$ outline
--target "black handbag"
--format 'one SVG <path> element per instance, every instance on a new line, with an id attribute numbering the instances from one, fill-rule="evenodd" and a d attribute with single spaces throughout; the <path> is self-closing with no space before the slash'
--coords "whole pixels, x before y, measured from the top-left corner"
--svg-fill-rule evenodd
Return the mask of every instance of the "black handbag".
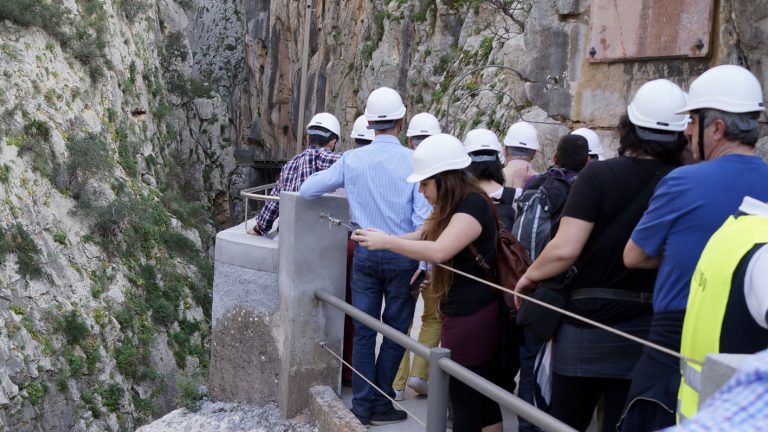
<path id="1" fill-rule="evenodd" d="M 632 217 L 639 212 L 644 211 L 660 179 L 674 168 L 666 165 L 659 169 L 651 180 L 629 205 L 614 219 L 588 251 L 580 255 L 577 264 L 561 275 L 539 282 L 533 291 L 528 296 L 562 309 L 567 307 L 570 295 L 569 284 L 578 271 L 578 267 L 583 267 L 603 245 L 607 239 L 613 238 L 615 231 L 628 224 Z M 548 340 L 552 338 L 563 318 L 563 313 L 529 301 L 524 301 L 518 311 L 516 321 L 519 326 L 524 328 L 532 333 L 541 340 Z"/>
<path id="2" fill-rule="evenodd" d="M 540 340 L 545 341 L 551 339 L 562 320 L 563 316 L 560 312 L 554 310 L 530 301 L 524 301 L 517 313 L 516 321 L 517 325 L 524 328 L 532 333 Z M 560 276 L 540 282 L 528 296 L 556 307 L 563 309 L 567 306 L 569 294 L 567 288 L 570 278 Z"/>

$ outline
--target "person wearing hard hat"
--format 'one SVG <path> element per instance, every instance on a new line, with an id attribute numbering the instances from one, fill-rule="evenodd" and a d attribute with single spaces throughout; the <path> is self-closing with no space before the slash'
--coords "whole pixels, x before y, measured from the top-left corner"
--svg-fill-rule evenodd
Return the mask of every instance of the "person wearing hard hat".
<path id="1" fill-rule="evenodd" d="M 706 355 L 719 352 L 732 353 L 757 353 L 739 367 L 739 373 L 698 409 L 694 406 L 679 406 L 680 413 L 687 418 L 669 432 L 763 430 L 768 422 L 768 357 L 768 295 L 768 204 L 746 196 L 735 216 L 730 217 L 708 242 L 698 263 L 693 277 L 683 329 L 681 353 L 702 362 Z M 684 371 L 679 396 L 681 402 L 687 397 L 684 389 L 697 379 L 698 370 Z M 685 361 L 683 368 L 695 367 Z M 724 317 L 721 322 L 713 317 Z"/>
<path id="2" fill-rule="evenodd" d="M 486 274 L 469 248 L 472 244 L 488 263 L 495 263 L 497 226 L 490 198 L 464 170 L 472 162 L 458 138 L 445 134 L 438 134 L 426 138 L 413 153 L 413 169 L 407 180 L 418 186 L 434 210 L 427 223 L 418 230 L 404 235 L 392 235 L 375 228 L 358 229 L 351 238 L 370 251 L 388 251 L 419 260 L 437 263 L 449 263 L 454 268 L 482 279 Z M 429 292 L 440 300 L 440 310 L 443 316 L 441 327 L 441 346 L 451 350 L 451 359 L 487 379 L 494 380 L 494 360 L 499 344 L 498 306 L 495 294 L 484 284 L 452 272 L 439 266 L 434 266 Z M 502 420 L 499 404 L 457 379 L 450 377 L 449 397 L 454 414 L 453 431 L 471 431 L 502 432 Z"/>
<path id="3" fill-rule="evenodd" d="M 361 115 L 354 122 L 350 138 L 354 140 L 354 144 L 355 148 L 364 146 L 370 144 L 373 140 L 375 136 L 374 131 L 368 128 L 368 122 L 365 115 Z"/>
<path id="4" fill-rule="evenodd" d="M 531 177 L 538 174 L 533 168 L 531 162 L 540 148 L 537 131 L 529 122 L 521 121 L 512 125 L 508 130 L 504 138 L 506 166 L 504 170 L 504 174 L 506 181 L 505 186 L 509 187 L 518 188 L 524 187 L 526 180 Z"/>
<path id="5" fill-rule="evenodd" d="M 430 211 L 429 205 L 415 184 L 408 183 L 406 179 L 412 168 L 412 150 L 401 145 L 398 136 L 403 126 L 406 109 L 398 92 L 390 88 L 382 87 L 372 91 L 367 100 L 365 114 L 369 129 L 374 131 L 375 137 L 371 144 L 344 153 L 337 163 L 326 170 L 317 173 L 306 180 L 299 191 L 302 197 L 312 199 L 342 187 L 346 190 L 352 220 L 363 226 L 377 226 L 394 235 L 400 235 L 414 231 L 423 224 Z M 408 287 L 418 268 L 418 261 L 387 251 L 372 251 L 357 245 L 354 252 L 351 279 L 352 305 L 403 333 L 407 331 L 412 321 L 416 302 Z M 404 348 L 385 337 L 376 359 L 376 332 L 354 320 L 355 334 L 353 340 L 353 367 L 382 390 L 391 398 L 395 396 L 392 386 L 395 375 L 404 353 Z M 408 415 L 403 411 L 395 409 L 390 400 L 379 393 L 361 377 L 356 374 L 352 377 L 353 400 L 352 411 L 363 424 L 382 425 L 405 421 Z"/>
<path id="6" fill-rule="evenodd" d="M 707 355 L 719 353 L 742 354 L 753 354 L 768 347 L 768 332 L 766 324 L 766 304 L 768 300 L 768 244 L 768 204 L 746 196 L 736 215 L 729 217 L 708 241 L 697 264 L 692 278 L 681 338 L 681 354 L 700 363 L 685 361 L 681 363 L 682 380 L 678 396 L 678 410 L 681 418 L 691 418 L 697 413 L 701 378 L 701 365 Z"/>
<path id="7" fill-rule="evenodd" d="M 428 362 L 417 356 L 414 360 L 412 369 L 410 352 L 406 351 L 401 362 L 393 383 L 393 388 L 395 392 L 395 400 L 404 400 L 405 388 L 406 384 L 418 394 L 428 395 Z M 441 130 L 439 122 L 436 117 L 429 113 L 424 112 L 414 115 L 409 124 L 406 132 L 407 144 L 410 149 L 415 149 L 423 140 L 432 135 L 439 134 Z M 440 337 L 440 318 L 434 300 L 422 295 L 424 302 L 424 309 L 422 315 L 422 324 L 418 339 L 421 344 L 431 348 L 438 345 Z M 421 280 L 424 284 L 428 283 L 426 263 L 420 263 L 420 269 L 426 274 L 415 276 L 414 281 Z M 410 334 L 410 328 L 407 334 Z"/>
<path id="8" fill-rule="evenodd" d="M 368 122 L 364 114 L 355 119 L 350 137 L 353 140 L 354 148 L 357 148 L 368 145 L 372 142 L 375 136 L 373 130 L 368 128 Z M 352 337 L 354 333 L 354 328 L 351 317 L 347 315 L 344 321 L 344 334 L 343 357 L 344 361 L 351 364 L 352 354 Z M 346 295 L 346 301 L 351 304 L 351 293 L 350 282 L 352 258 L 354 253 L 354 242 L 348 239 L 347 268 Z M 342 385 L 351 387 L 352 371 L 345 363 L 342 367 Z"/>
<path id="9" fill-rule="evenodd" d="M 660 182 L 642 218 L 637 225 L 624 251 L 623 257 L 626 267 L 640 269 L 659 269 L 653 293 L 654 317 L 648 340 L 676 351 L 680 350 L 683 324 L 691 288 L 700 282 L 691 279 L 698 260 L 709 238 L 738 207 L 745 196 L 751 196 L 762 201 L 768 201 L 768 165 L 756 154 L 755 145 L 759 137 L 758 118 L 765 108 L 761 86 L 755 76 L 745 68 L 733 65 L 721 65 L 706 71 L 691 84 L 687 103 L 678 113 L 690 115 L 691 121 L 685 132 L 694 155 L 703 162 L 678 168 Z M 656 430 L 674 424 L 680 378 L 678 358 L 646 347 L 635 369 L 623 430 Z M 687 391 L 679 402 L 681 417 L 691 412 L 697 398 L 696 392 Z M 723 324 L 723 316 L 707 316 L 710 326 L 716 327 Z M 709 332 L 706 337 L 716 338 L 716 332 Z M 685 347 L 690 340 L 682 340 Z"/>
<path id="10" fill-rule="evenodd" d="M 293 192 L 298 191 L 303 182 L 314 173 L 327 169 L 341 157 L 340 153 L 333 152 L 335 146 L 338 142 L 341 133 L 339 120 L 331 113 L 317 113 L 310 121 L 306 127 L 306 149 L 287 162 L 281 170 L 276 186 L 272 190 L 270 195 L 279 196 L 282 191 Z M 261 236 L 266 235 L 279 215 L 279 201 L 268 201 L 262 209 L 255 221 L 255 226 L 249 229 L 247 233 Z"/>
<path id="11" fill-rule="evenodd" d="M 583 136 L 587 140 L 589 151 L 589 160 L 594 161 L 599 160 L 602 154 L 602 148 L 600 139 L 596 132 L 590 129 L 586 128 L 579 128 L 571 132 L 572 135 L 578 135 Z"/>
<path id="12" fill-rule="evenodd" d="M 688 123 L 687 115 L 675 113 L 686 105 L 685 92 L 669 80 L 654 80 L 641 85 L 618 124 L 620 138 L 619 157 L 590 163 L 580 172 L 569 192 L 557 231 L 517 284 L 515 291 L 527 293 L 544 280 L 565 288 L 568 298 L 566 309 L 581 316 L 600 322 L 640 338 L 645 338 L 651 325 L 652 310 L 650 304 L 655 271 L 629 270 L 622 264 L 621 255 L 636 223 L 640 219 L 660 177 L 681 164 L 681 154 L 686 145 L 684 131 Z M 527 324 L 526 330 L 542 329 L 541 323 L 550 324 L 547 329 L 555 328 L 554 333 L 537 332 L 544 339 L 552 338 L 551 347 L 552 380 L 549 413 L 577 430 L 586 430 L 601 397 L 605 402 L 601 430 L 615 430 L 621 416 L 630 386 L 633 367 L 642 354 L 642 346 L 634 341 L 559 315 L 545 322 L 539 317 L 526 317 L 520 310 L 518 323 Z"/>
<path id="13" fill-rule="evenodd" d="M 409 148 L 414 149 L 425 139 L 430 136 L 441 133 L 441 128 L 439 122 L 436 117 L 429 113 L 423 112 L 415 115 L 408 124 L 408 128 L 406 132 L 407 142 Z"/>
<path id="14" fill-rule="evenodd" d="M 463 143 L 467 152 L 473 161 L 466 170 L 474 176 L 480 186 L 489 196 L 496 205 L 502 225 L 505 229 L 510 230 L 515 216 L 514 207 L 514 200 L 520 194 L 518 189 L 504 187 L 505 182 L 502 163 L 503 151 L 502 145 L 494 132 L 483 128 L 477 128 L 468 132 Z"/>

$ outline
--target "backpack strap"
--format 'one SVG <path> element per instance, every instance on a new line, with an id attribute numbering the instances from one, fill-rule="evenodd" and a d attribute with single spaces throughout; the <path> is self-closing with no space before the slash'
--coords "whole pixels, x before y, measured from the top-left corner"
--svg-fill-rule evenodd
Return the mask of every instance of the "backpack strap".
<path id="1" fill-rule="evenodd" d="M 483 256 L 479 251 L 473 241 L 467 248 L 474 257 L 475 261 L 483 270 L 485 274 L 487 280 L 493 282 L 495 278 L 494 278 L 492 269 Z"/>
<path id="2" fill-rule="evenodd" d="M 506 204 L 511 206 L 512 205 L 517 194 L 518 189 L 516 188 L 504 187 L 502 193 L 501 197 L 499 200 L 500 203 Z"/>
<path id="3" fill-rule="evenodd" d="M 588 262 L 589 262 L 598 250 L 603 247 L 607 240 L 615 236 L 615 232 L 626 226 L 634 215 L 638 212 L 643 210 L 652 196 L 659 181 L 667 174 L 676 167 L 669 165 L 664 165 L 656 171 L 653 177 L 637 195 L 633 201 L 625 207 L 623 211 L 619 214 L 601 234 L 599 238 L 592 244 L 590 249 L 581 254 L 578 260 L 568 271 L 568 281 L 577 273 L 579 267 L 583 267 Z"/>

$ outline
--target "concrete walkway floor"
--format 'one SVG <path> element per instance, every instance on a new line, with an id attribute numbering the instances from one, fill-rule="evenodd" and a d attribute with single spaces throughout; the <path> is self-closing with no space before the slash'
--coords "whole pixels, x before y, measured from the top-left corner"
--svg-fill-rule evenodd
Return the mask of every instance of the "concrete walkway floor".
<path id="1" fill-rule="evenodd" d="M 405 400 L 399 402 L 407 410 L 424 423 L 426 424 L 427 414 L 427 397 L 418 395 L 410 389 L 406 389 Z M 369 426 L 370 432 L 422 432 L 426 429 L 410 415 L 406 422 L 384 426 Z M 516 432 L 518 429 L 517 420 L 517 416 L 508 410 L 502 409 L 503 421 L 503 430 L 506 432 Z M 342 400 L 347 407 L 351 407 L 351 388 L 346 387 L 342 389 Z"/>

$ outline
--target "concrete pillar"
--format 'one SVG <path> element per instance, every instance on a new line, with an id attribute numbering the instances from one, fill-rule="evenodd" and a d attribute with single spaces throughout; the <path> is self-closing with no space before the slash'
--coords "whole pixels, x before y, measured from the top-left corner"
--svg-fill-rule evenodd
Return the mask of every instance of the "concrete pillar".
<path id="1" fill-rule="evenodd" d="M 328 219 L 321 218 L 321 213 L 325 212 L 344 221 L 348 221 L 348 206 L 345 197 L 325 196 L 315 200 L 305 200 L 295 193 L 282 192 L 280 201 L 279 272 L 279 319 L 281 334 L 279 393 L 278 401 L 282 414 L 287 418 L 291 418 L 307 407 L 310 387 L 318 385 L 326 385 L 340 392 L 340 362 L 318 345 L 317 341 L 325 341 L 327 346 L 337 353 L 341 352 L 344 314 L 317 300 L 314 295 L 315 290 L 325 290 L 343 299 L 345 291 L 347 231 L 336 226 L 329 227 Z"/>
<path id="2" fill-rule="evenodd" d="M 210 370 L 209 374 L 211 394 L 215 400 L 260 405 L 276 399 L 279 373 L 279 350 L 277 326 L 278 296 L 278 241 L 246 234 L 242 224 L 218 233 L 216 241 L 212 315 L 212 341 Z"/>

